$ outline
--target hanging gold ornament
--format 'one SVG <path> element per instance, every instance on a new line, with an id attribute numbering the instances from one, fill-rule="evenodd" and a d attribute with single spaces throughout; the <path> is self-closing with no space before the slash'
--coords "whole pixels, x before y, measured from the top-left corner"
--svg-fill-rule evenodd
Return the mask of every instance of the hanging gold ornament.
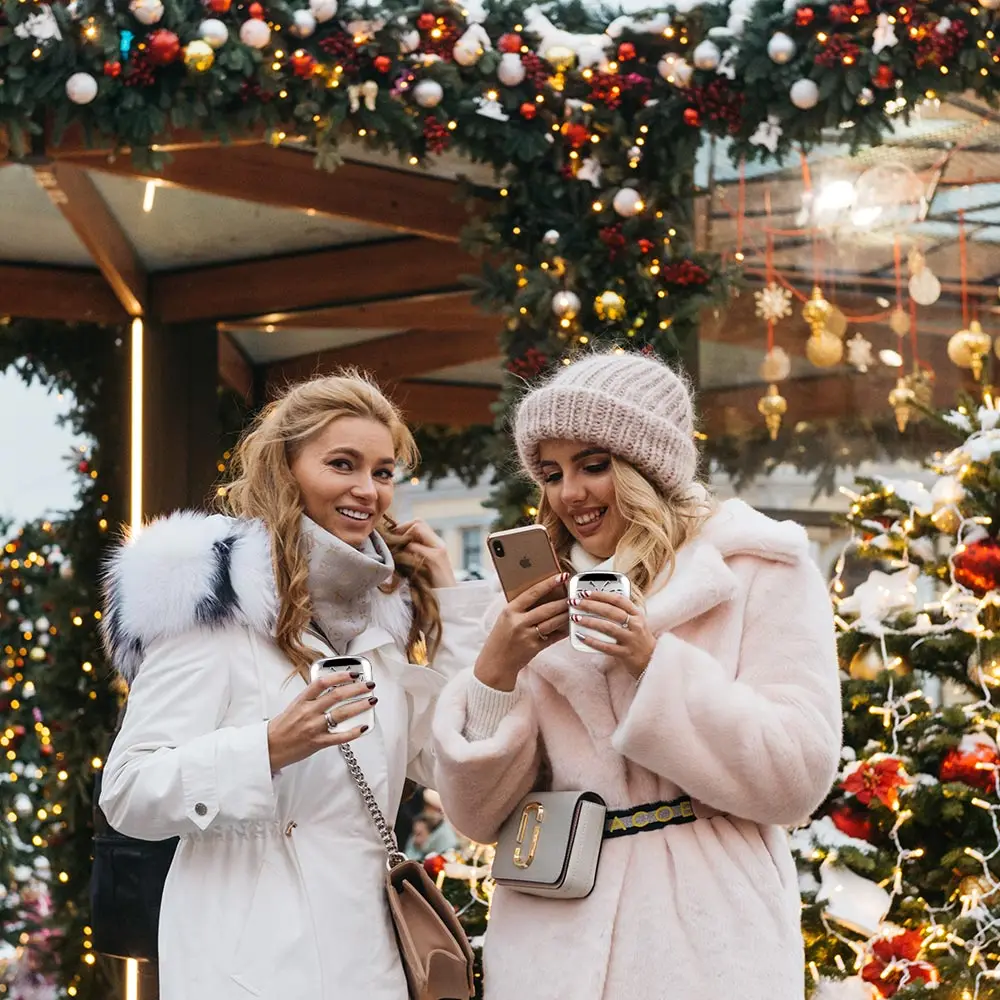
<path id="1" fill-rule="evenodd" d="M 923 369 L 917 369 L 905 376 L 906 385 L 912 390 L 915 402 L 920 405 L 911 412 L 911 418 L 914 422 L 924 419 L 925 414 L 921 408 L 928 409 L 932 407 L 935 376 L 933 370 Z"/>
<path id="2" fill-rule="evenodd" d="M 791 362 L 787 353 L 782 347 L 773 347 L 766 354 L 759 368 L 760 377 L 768 383 L 782 381 L 790 375 Z"/>
<path id="3" fill-rule="evenodd" d="M 958 887 L 958 896 L 967 897 L 971 905 L 975 906 L 987 897 L 990 897 L 990 905 L 994 904 L 998 898 L 996 885 L 992 883 L 985 875 L 969 875 L 962 878 Z"/>
<path id="4" fill-rule="evenodd" d="M 912 668 L 908 662 L 898 655 L 890 655 L 884 661 L 879 644 L 867 644 L 858 649 L 850 663 L 848 672 L 852 679 L 869 680 L 875 680 L 889 669 L 898 676 L 904 676 L 912 672 Z"/>
<path id="5" fill-rule="evenodd" d="M 825 324 L 826 329 L 839 338 L 843 338 L 847 332 L 848 322 L 846 316 L 838 307 L 831 305 Z"/>
<path id="6" fill-rule="evenodd" d="M 767 394 L 758 401 L 758 411 L 764 417 L 771 441 L 776 440 L 780 429 L 782 418 L 787 411 L 787 401 L 779 393 L 776 385 L 772 383 L 768 388 Z"/>
<path id="7" fill-rule="evenodd" d="M 906 311 L 898 307 L 892 311 L 889 317 L 889 326 L 892 332 L 901 338 L 910 332 L 910 318 Z"/>
<path id="8" fill-rule="evenodd" d="M 825 327 L 832 308 L 831 304 L 826 300 L 820 287 L 816 285 L 812 290 L 811 296 L 803 308 L 802 315 L 813 334 Z"/>
<path id="9" fill-rule="evenodd" d="M 566 73 L 572 69 L 576 62 L 576 54 L 573 49 L 562 45 L 554 45 L 545 51 L 544 58 L 556 71 L 549 81 L 554 90 L 562 92 L 565 87 Z"/>
<path id="10" fill-rule="evenodd" d="M 624 318 L 626 310 L 625 299 L 615 291 L 607 290 L 594 299 L 594 312 L 600 320 L 608 322 L 616 322 Z"/>
<path id="11" fill-rule="evenodd" d="M 955 534 L 961 524 L 961 516 L 954 506 L 940 508 L 931 515 L 931 521 L 938 530 L 945 534 Z"/>
<path id="12" fill-rule="evenodd" d="M 840 339 L 821 326 L 814 329 L 806 344 L 806 353 L 810 362 L 817 367 L 830 367 L 836 365 L 842 360 L 844 348 L 843 343 Z"/>
<path id="13" fill-rule="evenodd" d="M 949 359 L 958 367 L 971 369 L 974 378 L 978 381 L 982 374 L 984 358 L 988 355 L 992 344 L 992 338 L 982 328 L 978 320 L 973 320 L 967 329 L 960 330 L 950 338 L 947 348 Z"/>
<path id="14" fill-rule="evenodd" d="M 895 413 L 897 426 L 900 433 L 904 432 L 911 416 L 914 394 L 905 377 L 900 377 L 897 381 L 896 386 L 889 394 L 888 401 Z"/>
<path id="15" fill-rule="evenodd" d="M 211 46 L 205 41 L 198 39 L 190 42 L 184 47 L 183 58 L 185 66 L 190 73 L 205 73 L 214 65 L 215 53 Z"/>

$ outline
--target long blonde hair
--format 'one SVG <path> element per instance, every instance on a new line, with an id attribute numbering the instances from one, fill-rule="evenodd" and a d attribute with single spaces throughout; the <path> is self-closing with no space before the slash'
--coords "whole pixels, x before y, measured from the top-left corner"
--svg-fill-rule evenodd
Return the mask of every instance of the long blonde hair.
<path id="1" fill-rule="evenodd" d="M 611 469 L 617 507 L 627 527 L 614 553 L 615 570 L 629 577 L 634 595 L 640 599 L 648 593 L 652 584 L 667 571 L 663 583 L 673 571 L 677 551 L 694 536 L 715 509 L 715 502 L 704 488 L 697 485 L 684 496 L 667 497 L 633 466 L 625 460 L 612 456 Z M 543 488 L 536 521 L 547 529 L 561 563 L 567 571 L 572 571 L 570 553 L 575 540 L 547 500 Z"/>
<path id="2" fill-rule="evenodd" d="M 409 471 L 416 466 L 419 456 L 416 444 L 398 409 L 385 397 L 374 382 L 356 370 L 349 369 L 335 375 L 321 377 L 293 385 L 261 411 L 235 448 L 232 465 L 233 477 L 217 505 L 231 516 L 261 520 L 269 530 L 273 571 L 279 600 L 275 641 L 304 679 L 315 656 L 300 640 L 312 616 L 308 579 L 308 555 L 301 538 L 300 525 L 304 507 L 300 489 L 290 467 L 303 444 L 335 420 L 346 416 L 370 419 L 385 426 L 391 434 L 396 461 Z M 407 650 L 411 656 L 425 644 L 430 657 L 436 651 L 441 631 L 440 613 L 427 570 L 409 553 L 391 518 L 384 516 L 376 527 L 396 561 L 396 574 L 384 590 L 390 593 L 407 581 L 414 609 Z"/>

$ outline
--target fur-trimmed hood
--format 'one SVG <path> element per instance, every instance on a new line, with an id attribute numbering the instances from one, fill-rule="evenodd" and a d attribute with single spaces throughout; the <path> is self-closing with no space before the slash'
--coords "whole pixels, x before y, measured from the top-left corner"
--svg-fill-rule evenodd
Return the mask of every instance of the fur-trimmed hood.
<path id="1" fill-rule="evenodd" d="M 117 670 L 129 684 L 138 671 L 150 643 L 177 635 L 193 629 L 241 626 L 272 636 L 277 616 L 278 600 L 272 568 L 270 539 L 264 522 L 183 510 L 148 524 L 136 537 L 124 541 L 109 557 L 102 575 L 105 607 L 101 627 L 106 652 Z M 384 628 L 398 645 L 405 648 L 412 613 L 403 587 L 390 594 L 377 593 L 372 606 L 372 624 Z"/>

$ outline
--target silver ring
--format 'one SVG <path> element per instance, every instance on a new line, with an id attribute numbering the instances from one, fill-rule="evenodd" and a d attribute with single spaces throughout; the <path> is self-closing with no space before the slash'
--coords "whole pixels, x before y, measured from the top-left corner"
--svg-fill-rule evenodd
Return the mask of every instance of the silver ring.
<path id="1" fill-rule="evenodd" d="M 623 629 L 628 630 L 630 626 L 631 616 L 627 613 L 624 621 L 621 626 Z"/>
<path id="2" fill-rule="evenodd" d="M 333 733 L 337 732 L 337 723 L 331 715 L 332 709 L 327 709 L 322 713 L 326 722 L 328 732 Z"/>
<path id="3" fill-rule="evenodd" d="M 548 636 L 542 633 L 538 625 L 534 626 L 534 627 L 538 637 L 543 643 L 547 641 Z"/>

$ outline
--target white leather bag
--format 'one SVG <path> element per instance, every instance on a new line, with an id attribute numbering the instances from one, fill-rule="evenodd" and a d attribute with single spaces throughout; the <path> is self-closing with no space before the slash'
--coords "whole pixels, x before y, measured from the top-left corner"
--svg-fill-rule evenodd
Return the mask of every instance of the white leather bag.
<path id="1" fill-rule="evenodd" d="M 500 829 L 491 875 L 497 883 L 527 894 L 558 899 L 576 899 L 588 896 L 595 884 L 604 832 L 607 809 L 605 802 L 594 792 L 561 791 L 557 792 L 534 792 L 525 797 Z"/>

